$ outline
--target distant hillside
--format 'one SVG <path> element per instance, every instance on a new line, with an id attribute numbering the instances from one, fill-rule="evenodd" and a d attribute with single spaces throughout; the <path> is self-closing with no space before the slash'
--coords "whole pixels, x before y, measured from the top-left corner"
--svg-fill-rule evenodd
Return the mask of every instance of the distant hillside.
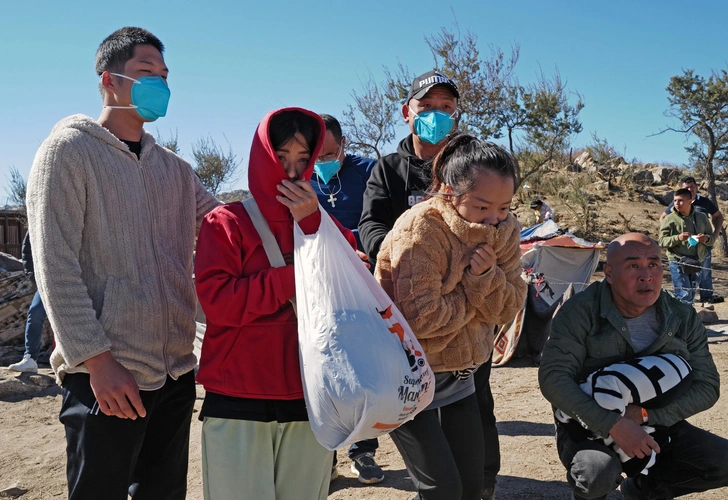
<path id="1" fill-rule="evenodd" d="M 220 193 L 216 196 L 218 200 L 224 203 L 235 201 L 243 200 L 251 196 L 249 190 L 235 190 L 228 192 Z"/>

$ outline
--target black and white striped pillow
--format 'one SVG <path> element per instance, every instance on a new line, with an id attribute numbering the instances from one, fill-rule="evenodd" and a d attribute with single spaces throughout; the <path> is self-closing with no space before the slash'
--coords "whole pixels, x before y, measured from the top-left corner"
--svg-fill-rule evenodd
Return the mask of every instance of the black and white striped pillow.
<path id="1" fill-rule="evenodd" d="M 623 415 L 628 404 L 633 404 L 649 409 L 662 407 L 687 389 L 692 381 L 692 369 L 685 359 L 675 354 L 655 354 L 613 364 L 593 372 L 580 387 L 597 401 L 603 408 L 615 411 Z M 650 466 L 654 463 L 655 456 L 639 459 L 635 458 L 631 459 L 614 443 L 610 436 L 601 440 L 618 454 L 623 463 L 623 470 L 630 477 L 640 473 L 647 474 Z M 555 413 L 555 417 L 573 440 L 580 441 L 586 438 L 593 439 L 601 439 L 587 430 L 565 413 L 557 409 Z M 644 429 L 652 435 L 660 445 L 670 441 L 668 435 L 645 424 Z"/>

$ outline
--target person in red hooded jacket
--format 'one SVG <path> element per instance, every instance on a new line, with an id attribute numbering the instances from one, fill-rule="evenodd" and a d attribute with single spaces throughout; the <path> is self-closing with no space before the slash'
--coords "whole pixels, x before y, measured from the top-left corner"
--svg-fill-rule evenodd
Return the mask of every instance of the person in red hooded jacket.
<path id="1" fill-rule="evenodd" d="M 306 234 L 316 233 L 321 219 L 316 194 L 309 181 L 325 135 L 324 122 L 315 113 L 299 108 L 285 108 L 269 113 L 258 126 L 251 148 L 248 175 L 249 187 L 280 248 L 287 266 L 275 268 L 269 262 L 260 237 L 241 202 L 234 202 L 216 208 L 205 217 L 199 233 L 195 266 L 197 294 L 208 321 L 197 379 L 207 391 L 199 418 L 203 419 L 202 444 L 204 498 L 208 500 L 247 498 L 278 500 L 327 498 L 333 455 L 317 442 L 309 425 L 304 399 L 299 358 L 296 315 L 290 301 L 295 296 L 293 222 L 297 222 Z M 356 248 L 354 235 L 337 223 L 349 242 Z"/>

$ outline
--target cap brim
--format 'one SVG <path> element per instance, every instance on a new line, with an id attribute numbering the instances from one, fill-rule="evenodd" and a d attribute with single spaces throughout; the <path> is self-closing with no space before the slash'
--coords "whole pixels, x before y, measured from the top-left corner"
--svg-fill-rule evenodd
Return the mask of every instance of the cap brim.
<path id="1" fill-rule="evenodd" d="M 459 93 L 456 88 L 451 85 L 447 83 L 438 83 L 425 87 L 419 90 L 414 94 L 409 97 L 408 101 L 413 98 L 418 100 L 423 98 L 429 91 L 436 87 L 441 87 L 446 88 L 457 98 L 459 98 Z"/>

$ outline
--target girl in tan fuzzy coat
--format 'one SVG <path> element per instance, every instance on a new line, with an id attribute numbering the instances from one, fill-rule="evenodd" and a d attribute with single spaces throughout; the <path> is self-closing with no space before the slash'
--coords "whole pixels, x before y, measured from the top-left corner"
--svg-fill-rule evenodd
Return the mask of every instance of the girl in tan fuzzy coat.
<path id="1" fill-rule="evenodd" d="M 484 437 L 472 374 L 477 367 L 490 359 L 494 341 L 494 325 L 510 322 L 522 306 L 528 288 L 521 276 L 518 222 L 509 210 L 516 184 L 516 160 L 501 147 L 460 133 L 451 138 L 434 160 L 431 197 L 403 214 L 385 239 L 378 255 L 375 276 L 404 315 L 421 344 L 436 375 L 435 399 L 427 409 L 392 433 L 393 440 L 401 453 L 421 499 L 478 500 L 484 494 Z"/>

